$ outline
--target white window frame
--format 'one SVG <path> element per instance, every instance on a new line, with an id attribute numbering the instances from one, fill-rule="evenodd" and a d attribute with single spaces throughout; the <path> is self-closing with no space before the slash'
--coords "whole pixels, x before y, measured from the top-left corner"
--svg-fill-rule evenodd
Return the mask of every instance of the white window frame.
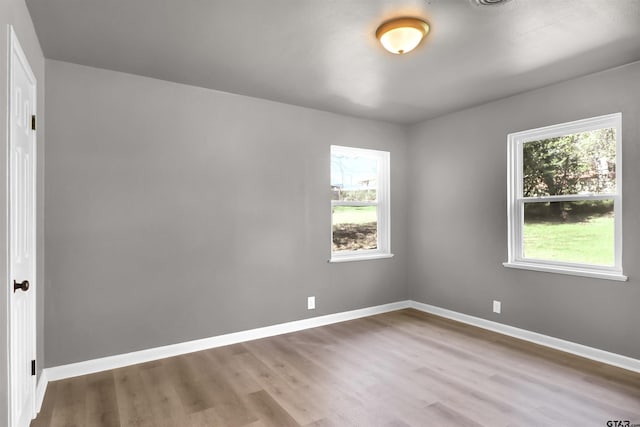
<path id="1" fill-rule="evenodd" d="M 506 267 L 623 281 L 627 280 L 622 271 L 622 195 L 621 179 L 622 175 L 622 113 L 616 113 L 607 115 L 560 124 L 514 133 L 508 135 L 508 180 L 507 184 L 508 244 L 508 262 L 502 264 Z M 616 189 L 615 193 L 564 195 L 559 196 L 523 197 L 523 145 L 528 142 L 542 140 L 572 134 L 596 130 L 604 128 L 614 128 L 616 132 Z M 548 202 L 594 200 L 602 200 L 611 198 L 614 202 L 614 242 L 615 262 L 614 266 L 604 266 L 527 258 L 523 256 L 524 204 L 528 202 Z"/>
<path id="2" fill-rule="evenodd" d="M 371 201 L 359 202 L 331 200 L 330 221 L 331 226 L 330 235 L 330 257 L 329 262 L 333 263 L 376 259 L 393 257 L 390 244 L 390 153 L 386 151 L 331 145 L 330 150 L 330 159 L 333 154 L 341 154 L 347 156 L 353 156 L 364 157 L 376 160 L 378 165 L 377 184 L 377 201 Z M 333 252 L 333 217 L 332 213 L 335 206 L 377 206 L 377 249 Z"/>

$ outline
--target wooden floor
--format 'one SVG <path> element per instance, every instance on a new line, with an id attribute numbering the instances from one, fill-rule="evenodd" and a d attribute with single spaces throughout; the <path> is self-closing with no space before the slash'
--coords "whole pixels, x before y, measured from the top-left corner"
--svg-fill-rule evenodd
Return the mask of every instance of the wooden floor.
<path id="1" fill-rule="evenodd" d="M 278 426 L 546 426 L 607 426 L 608 420 L 629 420 L 630 424 L 640 424 L 640 374 L 630 372 L 413 310 L 408 309 L 352 321 L 200 352 L 90 375 L 49 383 L 41 413 L 31 426 L 185 426 Z"/>

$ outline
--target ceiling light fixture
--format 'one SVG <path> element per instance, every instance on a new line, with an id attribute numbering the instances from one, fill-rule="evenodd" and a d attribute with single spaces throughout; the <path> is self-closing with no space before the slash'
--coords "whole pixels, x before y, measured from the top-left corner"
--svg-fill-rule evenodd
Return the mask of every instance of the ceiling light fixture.
<path id="1" fill-rule="evenodd" d="M 404 54 L 409 52 L 419 45 L 419 44 L 429 31 L 430 27 L 425 21 L 415 18 L 406 17 L 391 20 L 384 23 L 377 29 L 376 36 L 380 41 L 384 48 L 390 52 L 396 54 Z"/>
<path id="2" fill-rule="evenodd" d="M 471 0 L 471 3 L 478 6 L 494 6 L 501 5 L 511 0 Z"/>

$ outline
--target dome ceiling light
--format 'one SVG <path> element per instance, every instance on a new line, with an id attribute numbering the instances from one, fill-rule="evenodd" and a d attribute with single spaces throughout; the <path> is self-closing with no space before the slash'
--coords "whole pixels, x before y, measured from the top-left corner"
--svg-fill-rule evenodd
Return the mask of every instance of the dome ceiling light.
<path id="1" fill-rule="evenodd" d="M 391 20 L 384 23 L 377 29 L 376 36 L 386 50 L 394 54 L 404 54 L 409 52 L 418 46 L 424 37 L 428 34 L 430 27 L 426 22 L 417 18 L 405 17 Z"/>
<path id="2" fill-rule="evenodd" d="M 471 3 L 478 6 L 494 6 L 503 4 L 509 1 L 510 0 L 471 0 Z"/>

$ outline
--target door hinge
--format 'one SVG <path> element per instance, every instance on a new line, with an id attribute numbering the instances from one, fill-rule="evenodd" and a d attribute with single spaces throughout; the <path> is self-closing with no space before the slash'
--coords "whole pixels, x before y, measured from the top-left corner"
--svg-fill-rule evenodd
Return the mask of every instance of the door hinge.
<path id="1" fill-rule="evenodd" d="M 31 129 L 35 131 L 36 129 L 36 116 L 34 115 L 32 115 L 31 120 Z"/>
<path id="2" fill-rule="evenodd" d="M 34 376 L 36 375 L 36 360 L 32 360 L 31 363 L 31 375 Z"/>

